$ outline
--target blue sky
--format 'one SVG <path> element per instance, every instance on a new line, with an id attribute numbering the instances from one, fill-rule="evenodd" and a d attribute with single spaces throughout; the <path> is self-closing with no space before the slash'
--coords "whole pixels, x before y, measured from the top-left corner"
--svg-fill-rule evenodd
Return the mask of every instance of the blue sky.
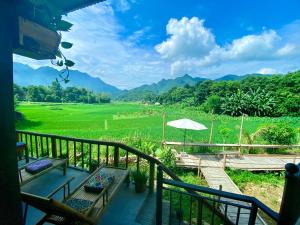
<path id="1" fill-rule="evenodd" d="M 207 0 L 203 1 L 189 0 L 183 1 L 175 0 L 171 1 L 163 0 L 107 0 L 107 1 L 69 14 L 65 18 L 74 24 L 71 31 L 63 34 L 63 39 L 74 44 L 73 48 L 65 51 L 66 56 L 76 62 L 75 69 L 88 73 L 120 88 L 130 88 L 159 81 L 163 78 L 168 79 L 186 74 L 210 78 L 216 78 L 226 74 L 269 73 L 283 73 L 300 69 L 300 0 Z M 22 62 L 35 67 L 50 65 L 50 61 L 34 61 L 15 55 L 15 61 Z"/>

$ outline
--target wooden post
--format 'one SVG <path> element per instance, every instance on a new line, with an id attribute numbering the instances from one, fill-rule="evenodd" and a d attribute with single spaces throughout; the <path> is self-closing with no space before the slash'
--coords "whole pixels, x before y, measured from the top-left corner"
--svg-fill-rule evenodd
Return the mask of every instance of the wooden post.
<path id="1" fill-rule="evenodd" d="M 241 145 L 240 147 L 242 138 L 243 127 L 244 119 L 244 114 L 242 114 L 242 116 L 240 128 L 239 143 L 239 152 L 241 152 Z"/>
<path id="2" fill-rule="evenodd" d="M 119 147 L 117 146 L 115 146 L 114 151 L 114 167 L 118 167 L 119 165 Z"/>
<path id="3" fill-rule="evenodd" d="M 17 164 L 16 141 L 15 125 L 14 106 L 13 83 L 13 50 L 14 42 L 17 38 L 17 18 L 15 10 L 16 2 L 12 0 L 10 1 L 0 1 L 0 79 L 0 141 L 1 145 L 0 156 L 1 160 L 0 167 L 0 199 L 1 197 L 0 206 L 0 224 L 22 224 L 22 209 Z"/>
<path id="4" fill-rule="evenodd" d="M 163 195 L 162 191 L 163 183 L 163 172 L 161 166 L 159 165 L 157 169 L 157 182 L 156 205 L 156 225 L 162 225 L 162 201 Z"/>
<path id="5" fill-rule="evenodd" d="M 284 192 L 283 193 L 279 215 L 278 225 L 291 225 L 296 224 L 299 218 L 300 212 L 300 194 L 299 190 L 300 186 L 300 165 L 296 165 L 291 163 L 287 163 L 285 167 L 286 171 L 285 180 Z"/>
<path id="6" fill-rule="evenodd" d="M 198 171 L 198 177 L 200 177 L 201 169 L 201 158 L 199 158 Z"/>
<path id="7" fill-rule="evenodd" d="M 209 144 L 212 144 L 213 138 L 212 139 L 213 135 L 213 132 L 214 120 L 212 120 L 210 132 Z"/>
<path id="8" fill-rule="evenodd" d="M 154 180 L 155 168 L 155 164 L 152 162 L 150 162 L 150 166 L 149 177 L 149 193 L 153 193 L 154 189 Z"/>
<path id="9" fill-rule="evenodd" d="M 162 147 L 165 147 L 165 140 L 166 142 L 165 137 L 165 119 L 166 115 L 164 111 L 162 118 Z"/>
<path id="10" fill-rule="evenodd" d="M 219 191 L 222 191 L 222 185 L 220 183 L 219 187 Z M 220 203 L 221 198 L 222 197 L 218 196 L 218 200 Z"/>
<path id="11" fill-rule="evenodd" d="M 57 152 L 56 143 L 56 139 L 53 137 L 51 137 L 51 144 L 52 156 L 53 158 L 57 158 Z"/>
<path id="12" fill-rule="evenodd" d="M 226 166 L 227 154 L 224 154 L 223 163 L 223 168 L 224 170 Z"/>

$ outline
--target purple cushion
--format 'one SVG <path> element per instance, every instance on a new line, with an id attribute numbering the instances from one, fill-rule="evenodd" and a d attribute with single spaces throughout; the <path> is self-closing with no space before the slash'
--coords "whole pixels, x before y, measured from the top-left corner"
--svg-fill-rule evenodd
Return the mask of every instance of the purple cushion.
<path id="1" fill-rule="evenodd" d="M 35 174 L 44 170 L 52 166 L 53 165 L 51 161 L 52 160 L 45 159 L 44 160 L 40 160 L 33 163 L 25 167 L 25 170 L 28 172 L 32 174 Z"/>

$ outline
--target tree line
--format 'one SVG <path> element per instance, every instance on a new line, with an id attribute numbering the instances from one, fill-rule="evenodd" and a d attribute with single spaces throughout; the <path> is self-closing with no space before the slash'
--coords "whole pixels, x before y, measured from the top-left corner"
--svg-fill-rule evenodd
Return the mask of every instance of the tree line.
<path id="1" fill-rule="evenodd" d="M 55 102 L 62 103 L 60 102 L 79 103 L 110 103 L 111 99 L 109 95 L 104 93 L 95 93 L 91 91 L 84 88 L 73 87 L 69 87 L 63 88 L 59 82 L 55 81 L 49 86 L 35 86 L 33 85 L 25 87 L 20 86 L 15 84 L 14 89 L 15 100 L 18 101 L 42 102 Z"/>
<path id="2" fill-rule="evenodd" d="M 194 86 L 175 87 L 160 95 L 156 95 L 152 93 L 145 93 L 143 101 L 152 102 L 159 102 L 166 105 L 171 104 L 179 104 L 183 106 L 195 106 L 206 112 L 212 112 L 218 114 L 225 114 L 233 116 L 239 116 L 243 114 L 246 114 L 250 116 L 268 116 L 272 117 L 281 116 L 300 116 L 300 70 L 298 71 L 289 73 L 285 75 L 259 76 L 250 76 L 244 79 L 237 81 L 219 81 L 207 80 L 200 82 Z"/>

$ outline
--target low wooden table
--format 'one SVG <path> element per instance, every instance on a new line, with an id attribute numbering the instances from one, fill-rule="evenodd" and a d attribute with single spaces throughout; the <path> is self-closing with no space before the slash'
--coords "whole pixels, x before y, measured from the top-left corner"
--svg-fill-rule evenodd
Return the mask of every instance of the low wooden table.
<path id="1" fill-rule="evenodd" d="M 65 175 L 66 174 L 67 160 L 65 159 L 51 158 L 43 157 L 31 163 L 26 164 L 18 168 L 20 185 L 23 185 L 44 174 L 55 168 L 60 167 L 64 168 L 63 169 L 63 175 Z M 39 160 L 43 160 L 41 159 L 48 159 L 52 160 L 52 166 L 36 174 L 32 174 L 26 171 L 25 168 L 27 166 Z"/>
<path id="2" fill-rule="evenodd" d="M 88 177 L 71 193 L 65 196 L 66 192 L 66 186 L 69 193 L 70 187 L 70 181 L 74 179 L 74 177 L 70 179 L 63 184 L 55 190 L 46 198 L 22 192 L 21 195 L 22 199 L 25 204 L 25 221 L 26 219 L 28 204 L 42 211 L 46 214 L 37 224 L 40 225 L 45 223 L 60 224 L 87 224 L 94 225 L 96 224 L 106 205 L 113 197 L 116 192 L 118 191 L 122 184 L 129 176 L 129 169 L 123 169 L 107 167 L 100 167 L 95 171 Z M 108 173 L 113 174 L 115 178 L 113 183 L 107 187 L 106 187 L 99 193 L 93 193 L 85 191 L 84 186 L 96 173 L 101 170 Z M 71 199 L 89 200 L 92 204 L 83 212 L 78 211 L 75 209 L 67 205 L 66 202 Z M 64 191 L 64 198 L 63 202 L 56 201 L 51 197 L 63 189 Z"/>

